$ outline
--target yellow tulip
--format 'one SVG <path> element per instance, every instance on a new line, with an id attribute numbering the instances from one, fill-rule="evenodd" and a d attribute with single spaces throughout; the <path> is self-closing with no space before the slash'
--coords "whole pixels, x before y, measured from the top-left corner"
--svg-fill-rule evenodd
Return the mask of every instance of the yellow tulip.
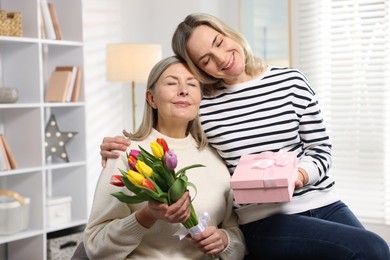
<path id="1" fill-rule="evenodd" d="M 141 173 L 149 177 L 152 177 L 153 173 L 153 169 L 147 165 L 147 164 L 140 160 L 137 160 L 137 162 L 135 166 L 135 167 L 139 173 Z"/>
<path id="2" fill-rule="evenodd" d="M 150 146 L 153 154 L 157 159 L 161 159 L 164 154 L 164 152 L 163 148 L 158 142 L 154 141 L 150 143 Z"/>
<path id="3" fill-rule="evenodd" d="M 128 180 L 134 184 L 135 185 L 142 185 L 142 183 L 144 180 L 146 178 L 139 173 L 135 171 L 131 170 L 129 170 L 127 176 Z"/>

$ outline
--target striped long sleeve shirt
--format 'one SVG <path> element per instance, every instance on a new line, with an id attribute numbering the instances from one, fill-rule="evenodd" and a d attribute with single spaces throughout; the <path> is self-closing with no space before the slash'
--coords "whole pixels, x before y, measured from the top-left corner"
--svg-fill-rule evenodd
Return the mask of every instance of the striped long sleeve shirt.
<path id="1" fill-rule="evenodd" d="M 232 175 L 241 155 L 259 153 L 265 151 L 295 151 L 298 158 L 298 167 L 305 169 L 309 177 L 309 182 L 304 188 L 295 190 L 293 200 L 287 203 L 247 205 L 238 208 L 237 212 L 240 217 L 240 223 L 245 223 L 260 219 L 274 213 L 284 213 L 291 214 L 326 205 L 338 200 L 331 191 L 335 182 L 327 175 L 331 165 L 331 143 L 326 131 L 315 94 L 304 75 L 300 71 L 293 69 L 268 66 L 267 70 L 259 77 L 247 82 L 234 85 L 227 85 L 213 96 L 203 97 L 200 110 L 201 124 L 208 138 L 210 145 L 214 147 L 225 162 Z"/>

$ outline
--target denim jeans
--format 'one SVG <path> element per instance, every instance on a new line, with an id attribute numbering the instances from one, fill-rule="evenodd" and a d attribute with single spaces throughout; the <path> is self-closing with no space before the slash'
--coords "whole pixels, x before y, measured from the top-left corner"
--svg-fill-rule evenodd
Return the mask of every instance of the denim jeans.
<path id="1" fill-rule="evenodd" d="M 389 248 L 386 242 L 379 236 L 372 232 L 366 230 L 345 204 L 339 201 L 327 206 L 292 215 L 280 214 L 274 215 L 267 218 L 240 226 L 243 232 L 251 258 L 250 259 L 319 259 L 344 259 L 381 260 L 390 260 Z"/>

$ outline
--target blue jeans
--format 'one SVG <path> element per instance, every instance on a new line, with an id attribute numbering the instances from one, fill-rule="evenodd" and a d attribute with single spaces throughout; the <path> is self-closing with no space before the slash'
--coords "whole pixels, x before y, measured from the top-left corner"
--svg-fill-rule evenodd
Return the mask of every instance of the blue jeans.
<path id="1" fill-rule="evenodd" d="M 279 214 L 260 220 L 240 226 L 245 238 L 251 259 L 327 259 L 341 259 L 386 260 L 390 259 L 390 252 L 387 243 L 379 236 L 372 232 L 365 230 L 363 226 L 345 204 L 339 201 L 324 207 L 293 215 Z"/>

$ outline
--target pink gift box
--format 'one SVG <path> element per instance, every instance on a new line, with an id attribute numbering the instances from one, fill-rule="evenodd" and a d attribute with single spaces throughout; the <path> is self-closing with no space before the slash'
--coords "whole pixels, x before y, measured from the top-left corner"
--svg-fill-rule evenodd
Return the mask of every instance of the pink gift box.
<path id="1" fill-rule="evenodd" d="M 236 203 L 240 204 L 255 203 L 270 203 L 291 201 L 292 196 L 295 186 L 295 182 L 298 178 L 297 159 L 295 152 L 279 152 L 275 153 L 271 152 L 265 152 L 258 154 L 242 155 L 231 179 L 231 185 Z"/>

